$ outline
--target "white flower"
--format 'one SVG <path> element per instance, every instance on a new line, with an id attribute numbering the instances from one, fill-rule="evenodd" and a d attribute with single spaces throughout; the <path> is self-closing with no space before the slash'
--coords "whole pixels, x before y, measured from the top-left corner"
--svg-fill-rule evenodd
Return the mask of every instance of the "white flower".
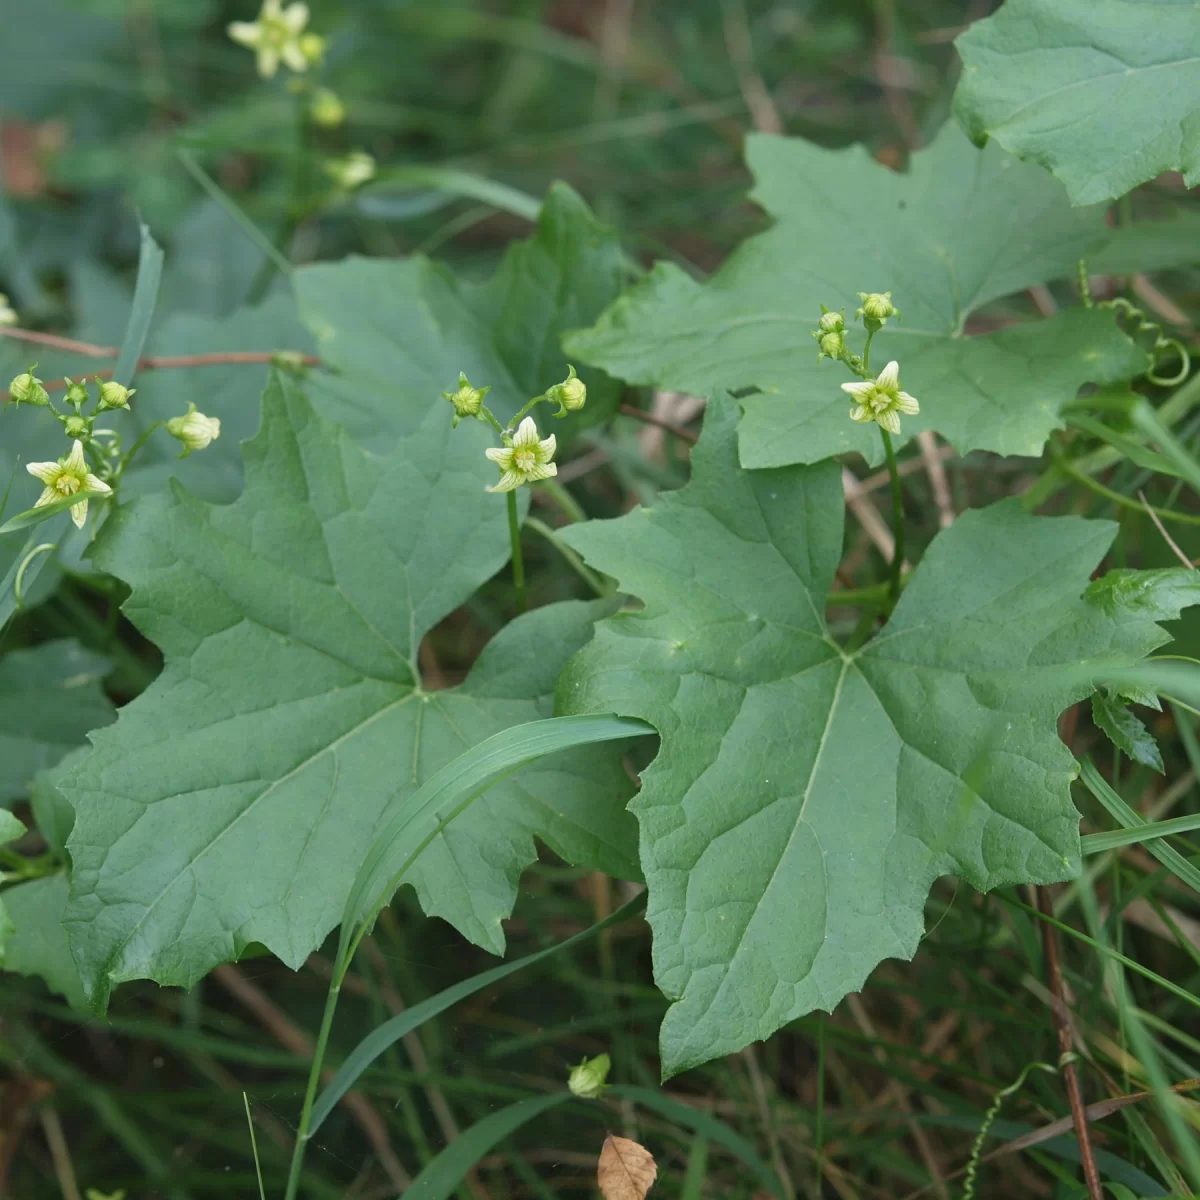
<path id="1" fill-rule="evenodd" d="M 857 403 L 850 413 L 851 419 L 860 422 L 875 421 L 885 430 L 894 435 L 900 435 L 899 413 L 914 415 L 920 411 L 917 399 L 899 388 L 899 371 L 898 362 L 890 361 L 876 379 L 842 384 L 842 389 L 852 395 Z"/>
<path id="2" fill-rule="evenodd" d="M 40 507 L 55 501 L 83 492 L 105 496 L 112 494 L 109 485 L 90 472 L 81 441 L 75 440 L 69 455 L 54 462 L 27 463 L 27 471 L 46 485 L 34 507 Z M 88 506 L 88 496 L 70 507 L 72 519 L 77 527 L 82 528 L 86 521 Z"/>
<path id="3" fill-rule="evenodd" d="M 556 450 L 556 440 L 553 434 L 541 441 L 533 417 L 526 417 L 521 423 L 516 433 L 504 447 L 492 447 L 485 450 L 486 457 L 496 463 L 503 474 L 496 485 L 487 489 L 491 492 L 504 492 L 513 490 L 523 484 L 552 477 L 557 474 L 557 466 L 551 461 Z"/>
<path id="4" fill-rule="evenodd" d="M 372 155 L 357 150 L 340 159 L 333 159 L 326 162 L 325 171 L 343 190 L 350 191 L 367 182 L 375 176 L 376 164 Z"/>
<path id="5" fill-rule="evenodd" d="M 0 293 L 0 325 L 15 325 L 18 320 L 18 315 L 12 307 L 6 294 Z"/>
<path id="6" fill-rule="evenodd" d="M 257 70 L 264 79 L 274 77 L 281 59 L 292 71 L 301 72 L 306 71 L 311 62 L 304 50 L 301 36 L 310 16 L 307 4 L 297 1 L 282 9 L 280 0 L 264 0 L 257 22 L 232 22 L 227 27 L 227 33 L 232 40 L 255 51 L 257 56 Z"/>
<path id="7" fill-rule="evenodd" d="M 191 452 L 205 449 L 220 436 L 220 420 L 197 411 L 194 404 L 190 402 L 187 414 L 169 419 L 166 423 L 167 432 L 181 442 L 185 448 L 179 457 L 187 457 Z"/>

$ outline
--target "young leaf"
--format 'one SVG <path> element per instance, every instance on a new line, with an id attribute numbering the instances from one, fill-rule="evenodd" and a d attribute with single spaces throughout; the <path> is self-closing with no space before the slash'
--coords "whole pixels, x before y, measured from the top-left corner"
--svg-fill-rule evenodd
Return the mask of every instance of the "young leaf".
<path id="1" fill-rule="evenodd" d="M 66 923 L 89 995 L 102 1007 L 111 982 L 144 976 L 184 986 L 257 940 L 297 968 L 339 919 L 350 883 L 385 813 L 460 752 L 504 728 L 546 715 L 560 665 L 587 640 L 605 605 L 557 604 L 514 622 L 486 648 L 462 687 L 433 693 L 423 688 L 416 657 L 422 635 L 505 563 L 509 546 L 505 506 L 486 492 L 485 430 L 471 422 L 452 432 L 447 412 L 428 405 L 426 420 L 387 457 L 371 457 L 315 415 L 296 387 L 276 377 L 265 395 L 263 429 L 245 448 L 245 491 L 233 506 L 211 507 L 175 485 L 169 498 L 148 498 L 116 511 L 95 547 L 96 563 L 132 586 L 126 613 L 165 653 L 164 672 L 59 783 L 77 816 L 67 845 L 74 865 Z M 622 806 L 630 788 L 616 751 L 597 748 L 569 753 L 493 789 L 431 844 L 409 876 L 425 908 L 498 954 L 520 871 L 534 856 L 535 833 L 565 859 L 636 877 L 633 822 Z"/>
<path id="2" fill-rule="evenodd" d="M 636 1141 L 608 1134 L 605 1138 L 599 1158 L 597 1172 L 598 1187 L 606 1200 L 643 1200 L 657 1179 L 657 1166 L 651 1153 Z"/>
<path id="3" fill-rule="evenodd" d="M 1074 204 L 1085 205 L 1114 199 L 1164 171 L 1181 170 L 1188 188 L 1200 182 L 1200 14 L 1193 3 L 1145 3 L 1141 0 L 1008 0 L 996 14 L 971 26 L 955 43 L 964 63 L 954 111 L 976 141 L 992 137 L 1012 153 L 1043 165 L 1063 181 Z"/>
<path id="4" fill-rule="evenodd" d="M 493 278 L 481 286 L 460 282 L 444 267 L 419 256 L 401 260 L 352 259 L 298 269 L 295 280 L 302 316 L 316 338 L 322 360 L 339 374 L 319 377 L 315 393 L 321 412 L 339 421 L 363 446 L 386 447 L 418 422 L 462 370 L 479 385 L 492 385 L 487 404 L 504 420 L 530 398 L 567 376 L 567 360 L 558 344 L 563 331 L 589 324 L 619 293 L 625 273 L 619 237 L 596 220 L 583 202 L 567 185 L 555 184 L 547 194 L 533 239 L 512 244 Z M 558 435 L 609 416 L 619 397 L 620 384 L 597 371 L 583 370 L 589 399 L 584 411 L 552 426 Z"/>
<path id="5" fill-rule="evenodd" d="M 640 823 L 657 983 L 675 1001 L 662 1027 L 661 1050 L 666 1075 L 740 1048 L 818 1007 L 829 1010 L 885 957 L 911 958 L 921 937 L 923 905 L 933 879 L 953 872 L 978 889 L 1069 878 L 1079 869 L 1078 816 L 1068 795 L 1076 764 L 1056 735 L 1056 715 L 1093 690 L 1093 678 L 1136 661 L 1168 637 L 1153 619 L 1200 594 L 1177 570 L 1140 589 L 1132 577 L 1080 598 L 1114 534 L 1112 523 L 1031 517 L 1012 501 L 965 513 L 932 543 L 883 631 L 857 651 L 834 642 L 822 612 L 842 549 L 843 500 L 837 463 L 755 472 L 738 468 L 731 406 L 710 406 L 690 485 L 622 518 L 573 526 L 561 534 L 593 566 L 611 575 L 646 606 L 599 623 L 595 639 L 566 667 L 558 688 L 559 710 L 640 716 L 658 728 L 663 744 L 631 806 Z"/>
<path id="6" fill-rule="evenodd" d="M 0 805 L 25 794 L 36 773 L 57 763 L 67 751 L 81 744 L 88 733 L 112 721 L 113 709 L 100 683 L 111 668 L 110 660 L 82 648 L 72 640 L 58 640 L 11 652 L 0 659 Z"/>
<path id="7" fill-rule="evenodd" d="M 934 428 L 961 452 L 982 448 L 1004 454 L 1039 454 L 1049 431 L 1062 426 L 1058 409 L 1085 383 L 1125 380 L 1145 370 L 1149 359 L 1117 329 L 1109 313 L 1085 309 L 975 337 L 963 337 L 968 315 L 988 301 L 1076 270 L 1078 259 L 1107 238 L 1102 210 L 1073 211 L 1055 180 L 991 147 L 979 152 L 955 126 L 947 125 L 928 148 L 914 154 L 909 173 L 896 174 L 873 160 L 861 146 L 834 152 L 797 139 L 758 135 L 747 138 L 747 158 L 757 184 L 752 197 L 776 219 L 772 228 L 746 242 L 708 282 L 700 285 L 675 266 L 663 263 L 606 311 L 594 328 L 568 337 L 566 350 L 629 381 L 708 395 L 715 387 L 761 390 L 742 398 L 741 461 L 750 468 L 810 463 L 853 449 L 875 464 L 884 456 L 877 429 L 849 420 L 850 404 L 838 385 L 850 378 L 842 366 L 818 361 L 811 337 L 822 305 L 854 304 L 854 291 L 891 290 L 904 317 L 879 331 L 871 348 L 872 365 L 899 360 L 903 387 L 920 400 L 920 416 L 903 418 L 902 436 Z"/>
<path id="8" fill-rule="evenodd" d="M 1132 760 L 1155 770 L 1161 774 L 1165 772 L 1159 748 L 1153 736 L 1146 727 L 1130 710 L 1127 706 L 1098 691 L 1092 695 L 1092 713 L 1094 722 L 1116 747 Z"/>

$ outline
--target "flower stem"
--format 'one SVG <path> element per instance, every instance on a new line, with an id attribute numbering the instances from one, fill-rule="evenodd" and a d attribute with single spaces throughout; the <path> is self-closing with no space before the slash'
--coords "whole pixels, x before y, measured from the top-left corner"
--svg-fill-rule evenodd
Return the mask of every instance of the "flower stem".
<path id="1" fill-rule="evenodd" d="M 508 517 L 511 543 L 513 579 L 519 607 L 523 613 L 528 609 L 525 581 L 525 576 L 520 537 L 520 531 L 515 490 L 511 490 L 506 493 Z"/>
<path id="2" fill-rule="evenodd" d="M 874 335 L 874 330 L 869 330 L 868 329 L 862 357 L 863 371 L 864 378 L 869 374 L 869 358 L 871 345 Z M 887 436 L 885 430 L 885 440 Z"/>
<path id="3" fill-rule="evenodd" d="M 891 484 L 893 519 L 894 547 L 890 573 L 889 590 L 890 603 L 893 607 L 899 598 L 900 593 L 902 568 L 905 556 L 905 530 L 900 479 L 894 450 L 890 434 L 880 426 Z"/>

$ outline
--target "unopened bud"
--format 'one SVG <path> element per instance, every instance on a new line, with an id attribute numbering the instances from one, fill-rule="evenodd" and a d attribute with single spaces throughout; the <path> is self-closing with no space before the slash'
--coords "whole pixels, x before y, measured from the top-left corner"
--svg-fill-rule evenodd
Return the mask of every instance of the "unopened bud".
<path id="1" fill-rule="evenodd" d="M 75 439 L 80 439 L 88 433 L 89 429 L 89 422 L 86 418 L 76 415 L 65 419 L 63 423 L 64 430 L 68 437 Z"/>
<path id="2" fill-rule="evenodd" d="M 187 414 L 169 419 L 166 424 L 167 432 L 181 442 L 184 448 L 180 457 L 186 457 L 194 451 L 206 449 L 220 434 L 220 421 L 197 411 L 195 405 L 190 403 Z"/>
<path id="3" fill-rule="evenodd" d="M 482 402 L 491 386 L 486 386 L 481 389 L 473 388 L 464 372 L 459 372 L 458 387 L 454 392 L 442 392 L 442 396 L 453 405 L 455 412 L 452 425 L 456 426 L 460 419 L 479 416 L 482 406 Z"/>
<path id="4" fill-rule="evenodd" d="M 820 348 L 819 357 L 828 357 L 839 360 L 845 352 L 845 344 L 843 334 L 839 332 L 829 332 L 820 335 L 818 342 Z"/>
<path id="5" fill-rule="evenodd" d="M 345 106 L 337 94 L 330 89 L 322 87 L 317 90 L 311 99 L 309 111 L 313 121 L 322 127 L 331 128 L 342 124 L 346 116 Z"/>
<path id="6" fill-rule="evenodd" d="M 856 310 L 856 316 L 863 320 L 864 325 L 870 330 L 878 330 L 891 317 L 900 317 L 900 312 L 891 302 L 891 291 L 883 293 L 858 293 L 863 305 Z"/>
<path id="7" fill-rule="evenodd" d="M 115 381 L 110 380 L 100 384 L 99 390 L 100 396 L 98 407 L 100 411 L 117 408 L 129 409 L 128 399 L 135 393 L 136 389 L 130 389 Z"/>
<path id="8" fill-rule="evenodd" d="M 67 386 L 65 398 L 67 403 L 78 409 L 88 402 L 88 393 L 85 381 L 73 382 L 69 379 L 63 379 Z"/>
<path id="9" fill-rule="evenodd" d="M 840 332 L 844 330 L 844 311 L 833 311 L 827 310 L 822 306 L 823 311 L 818 324 L 821 333 Z"/>
<path id="10" fill-rule="evenodd" d="M 577 375 L 573 366 L 569 365 L 567 379 L 551 387 L 546 394 L 549 400 L 559 404 L 560 409 L 556 416 L 563 417 L 569 412 L 581 410 L 585 405 L 587 393 L 586 385 Z"/>
<path id="11" fill-rule="evenodd" d="M 603 1093 L 611 1064 L 609 1054 L 602 1054 L 590 1060 L 585 1057 L 579 1064 L 572 1068 L 568 1080 L 568 1088 L 574 1096 L 584 1099 L 595 1099 Z"/>
<path id="12" fill-rule="evenodd" d="M 48 394 L 41 381 L 33 375 L 32 371 L 15 376 L 9 387 L 9 395 L 13 403 L 19 404 L 23 403 L 38 406 L 47 406 L 50 402 Z"/>

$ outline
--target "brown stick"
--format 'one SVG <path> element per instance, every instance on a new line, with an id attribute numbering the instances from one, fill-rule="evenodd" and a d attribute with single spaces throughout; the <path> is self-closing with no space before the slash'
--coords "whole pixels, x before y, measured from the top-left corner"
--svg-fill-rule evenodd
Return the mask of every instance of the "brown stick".
<path id="1" fill-rule="evenodd" d="M 1054 1002 L 1052 1006 L 1058 1037 L 1061 1069 L 1064 1079 L 1074 1128 L 1076 1133 L 1089 1200 L 1103 1200 L 1103 1190 L 1093 1152 L 1087 1115 L 1075 1062 L 1069 1012 L 1064 997 L 1064 985 L 1058 951 L 1056 932 L 1052 924 L 1044 921 L 1042 930 L 1044 950 L 1050 987 Z M 1049 917 L 1053 917 L 1053 908 L 1048 890 L 1039 886 L 1035 888 L 1038 911 Z"/>
<path id="2" fill-rule="evenodd" d="M 687 429 L 667 421 L 653 414 L 646 412 L 631 405 L 623 403 L 618 407 L 621 413 L 648 424 L 661 428 L 693 446 L 698 440 L 698 435 Z"/>

